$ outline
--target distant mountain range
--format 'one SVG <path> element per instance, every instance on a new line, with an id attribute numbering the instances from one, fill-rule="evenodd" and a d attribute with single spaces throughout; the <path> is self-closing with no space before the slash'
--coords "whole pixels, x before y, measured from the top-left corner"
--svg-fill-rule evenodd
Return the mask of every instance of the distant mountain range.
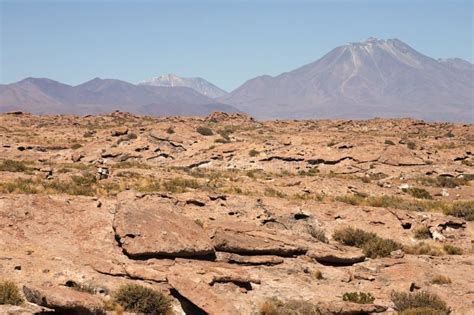
<path id="1" fill-rule="evenodd" d="M 299 119 L 332 118 L 362 119 L 376 117 L 410 117 L 430 120 L 474 122 L 474 64 L 461 59 L 433 59 L 418 52 L 398 39 L 381 40 L 370 38 L 364 42 L 352 43 L 335 48 L 317 61 L 274 77 L 266 75 L 249 80 L 232 92 L 228 93 L 202 78 L 184 78 L 171 74 L 161 76 L 140 82 L 136 85 L 118 80 L 96 78 L 77 86 L 71 86 L 47 79 L 28 78 L 16 83 L 0 86 L 0 112 L 21 110 L 39 114 L 52 113 L 94 114 L 112 111 L 116 109 L 150 115 L 206 115 L 213 111 L 237 112 L 242 111 L 260 119 Z"/>
<path id="2" fill-rule="evenodd" d="M 320 59 L 290 72 L 283 73 L 275 77 L 263 76 L 252 79 L 219 100 L 232 105 L 260 119 L 289 118 L 301 119 L 314 118 L 355 118 L 388 117 L 415 117 L 429 120 L 474 121 L 474 65 L 462 59 L 435 60 L 420 53 L 398 39 L 378 40 L 370 37 L 367 41 L 340 46 L 331 51 Z"/>
<path id="3" fill-rule="evenodd" d="M 202 78 L 197 77 L 193 78 L 188 78 L 180 77 L 176 75 L 172 74 L 167 74 L 147 80 L 142 81 L 137 84 L 140 85 L 160 86 L 165 87 L 187 87 L 191 88 L 204 95 L 211 98 L 216 98 L 225 96 L 228 93 L 211 83 Z"/>
<path id="4" fill-rule="evenodd" d="M 44 78 L 28 78 L 19 82 L 6 85 L 0 85 L 0 112 L 20 110 L 38 114 L 96 114 L 118 110 L 127 111 L 141 114 L 166 116 L 177 115 L 203 116 L 215 111 L 238 112 L 236 108 L 219 102 L 199 93 L 193 89 L 185 87 L 165 87 L 142 85 L 136 85 L 118 80 L 97 78 L 76 86 L 72 86 Z"/>

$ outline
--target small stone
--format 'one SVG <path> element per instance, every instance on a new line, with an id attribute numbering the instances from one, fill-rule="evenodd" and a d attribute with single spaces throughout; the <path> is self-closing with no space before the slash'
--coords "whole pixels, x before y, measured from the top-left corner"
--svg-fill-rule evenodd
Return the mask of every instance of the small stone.
<path id="1" fill-rule="evenodd" d="M 403 250 L 399 249 L 399 250 L 392 251 L 390 254 L 391 257 L 394 258 L 399 259 L 403 258 L 405 254 Z"/>

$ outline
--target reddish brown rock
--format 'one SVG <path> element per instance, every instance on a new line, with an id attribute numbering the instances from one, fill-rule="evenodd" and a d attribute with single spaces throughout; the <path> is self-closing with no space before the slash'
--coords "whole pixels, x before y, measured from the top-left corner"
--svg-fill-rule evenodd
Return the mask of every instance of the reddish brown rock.
<path id="1" fill-rule="evenodd" d="M 281 256 L 290 256 L 298 254 L 304 254 L 308 248 L 303 244 L 299 244 L 297 239 L 277 232 L 273 230 L 261 228 L 249 225 L 242 224 L 237 226 L 226 225 L 215 228 L 211 236 L 213 244 L 216 250 L 240 254 L 246 254 L 259 255 L 263 254 Z"/>
<path id="2" fill-rule="evenodd" d="M 22 288 L 26 299 L 30 302 L 52 309 L 59 312 L 68 312 L 72 314 L 88 315 L 105 314 L 103 301 L 99 298 L 90 294 L 81 292 L 65 287 L 50 287 L 29 285 Z"/>
<path id="3" fill-rule="evenodd" d="M 201 227 L 193 221 L 185 217 L 174 212 L 172 207 L 168 202 L 154 203 L 147 203 L 145 198 L 138 200 L 121 202 L 117 208 L 113 224 L 114 229 L 121 247 L 128 256 L 137 258 L 166 256 L 169 257 L 187 257 L 212 255 L 214 250 L 210 240 L 207 235 Z"/>

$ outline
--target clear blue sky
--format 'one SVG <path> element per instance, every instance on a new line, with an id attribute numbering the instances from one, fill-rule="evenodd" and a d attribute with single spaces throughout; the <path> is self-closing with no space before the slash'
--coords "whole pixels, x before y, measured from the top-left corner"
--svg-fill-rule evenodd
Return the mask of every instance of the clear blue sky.
<path id="1" fill-rule="evenodd" d="M 29 76 L 46 77 L 74 85 L 96 77 L 121 79 L 133 83 L 159 74 L 172 73 L 183 76 L 200 76 L 227 90 L 232 90 L 251 78 L 263 74 L 276 75 L 316 60 L 332 49 L 348 42 L 362 41 L 371 36 L 379 38 L 399 38 L 419 51 L 432 57 L 459 57 L 473 62 L 473 1 L 382 1 L 263 1 L 103 1 L 16 1 L 0 0 L 1 54 L 0 83 L 11 83 Z"/>

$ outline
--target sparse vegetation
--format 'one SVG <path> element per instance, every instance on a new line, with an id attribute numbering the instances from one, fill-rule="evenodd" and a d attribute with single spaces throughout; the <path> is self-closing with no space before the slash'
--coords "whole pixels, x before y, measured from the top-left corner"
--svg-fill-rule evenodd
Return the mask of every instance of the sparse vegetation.
<path id="1" fill-rule="evenodd" d="M 416 180 L 422 185 L 436 187 L 450 188 L 454 188 L 459 186 L 468 185 L 469 185 L 469 180 L 463 177 L 459 177 L 439 176 L 434 178 L 432 177 L 424 176 L 426 177 L 421 177 Z"/>
<path id="2" fill-rule="evenodd" d="M 384 141 L 384 144 L 389 145 L 395 145 L 395 143 L 391 140 L 388 139 Z"/>
<path id="3" fill-rule="evenodd" d="M 276 297 L 271 299 L 267 300 L 260 306 L 259 313 L 261 315 L 287 315 L 292 314 L 313 315 L 317 315 L 321 314 L 317 306 L 308 302 L 304 301 L 292 300 L 285 302 L 280 301 Z"/>
<path id="4" fill-rule="evenodd" d="M 377 236 L 376 238 L 371 239 L 366 243 L 364 244 L 363 248 L 364 254 L 368 257 L 372 258 L 385 257 L 390 256 L 390 253 L 397 250 L 402 248 L 403 246 L 397 242 L 393 241 L 394 240 L 382 238 Z"/>
<path id="5" fill-rule="evenodd" d="M 362 230 L 351 227 L 347 227 L 335 231 L 333 235 L 334 240 L 335 240 L 342 244 L 350 246 L 354 246 L 363 249 L 365 256 L 372 258 L 385 257 L 389 256 L 391 252 L 402 248 L 402 245 L 392 240 L 379 237 L 374 233 L 367 232 Z"/>
<path id="6" fill-rule="evenodd" d="M 66 283 L 66 287 L 67 286 L 77 291 L 91 294 L 95 294 L 97 293 L 97 289 L 96 286 L 91 283 L 79 283 L 73 282 L 71 281 L 70 283 Z"/>
<path id="7" fill-rule="evenodd" d="M 173 128 L 171 127 L 169 127 L 166 129 L 166 133 L 169 134 L 174 134 L 175 132 Z"/>
<path id="8" fill-rule="evenodd" d="M 169 298 L 160 292 L 140 285 L 132 284 L 127 284 L 121 286 L 114 295 L 114 302 L 122 306 L 126 311 L 140 313 L 144 313 L 154 315 L 164 315 L 169 313 L 171 306 Z"/>
<path id="9" fill-rule="evenodd" d="M 77 195 L 90 196 L 102 194 L 116 194 L 121 190 L 119 184 L 112 182 L 98 182 L 93 174 L 89 173 L 86 173 L 82 175 L 73 175 L 69 181 L 51 180 L 42 180 L 36 177 L 25 179 L 20 178 L 9 182 L 0 182 L 0 192 L 10 193 L 40 194 L 38 193 L 55 194 L 62 193 L 72 195 Z"/>
<path id="10" fill-rule="evenodd" d="M 123 169 L 133 168 L 146 169 L 151 169 L 151 166 L 145 163 L 138 161 L 126 161 L 122 162 L 119 162 L 115 164 L 114 163 L 114 168 Z"/>
<path id="11" fill-rule="evenodd" d="M 411 246 L 406 246 L 402 249 L 408 254 L 415 255 L 420 255 L 439 256 L 443 254 L 443 253 L 440 248 L 434 246 L 427 242 L 421 242 Z"/>
<path id="12" fill-rule="evenodd" d="M 441 285 L 448 284 L 452 283 L 452 281 L 449 277 L 442 275 L 436 275 L 431 279 L 431 283 Z"/>
<path id="13" fill-rule="evenodd" d="M 309 170 L 300 170 L 296 173 L 300 176 L 314 176 L 319 173 L 319 170 L 315 167 L 311 168 L 307 169 Z"/>
<path id="14" fill-rule="evenodd" d="M 11 281 L 0 281 L 0 305 L 8 304 L 13 305 L 21 305 L 24 301 L 19 289 L 15 283 Z"/>
<path id="15" fill-rule="evenodd" d="M 214 134 L 212 130 L 210 128 L 201 126 L 196 129 L 196 131 L 200 134 L 204 136 L 212 136 Z"/>
<path id="16" fill-rule="evenodd" d="M 166 191 L 174 193 L 179 193 L 184 192 L 189 188 L 193 189 L 197 189 L 201 186 L 197 180 L 193 179 L 189 179 L 177 177 L 171 179 L 166 181 L 163 183 L 163 187 Z"/>
<path id="17" fill-rule="evenodd" d="M 451 215 L 457 217 L 463 218 L 468 221 L 474 221 L 474 201 L 472 200 L 470 201 L 457 201 L 453 203 L 449 206 L 443 209 L 445 214 L 447 215 Z"/>
<path id="18" fill-rule="evenodd" d="M 450 309 L 443 300 L 436 295 L 425 291 L 421 291 L 419 292 L 411 293 L 397 292 L 393 292 L 391 295 L 392 302 L 395 304 L 396 311 L 397 310 L 403 314 L 418 314 L 412 312 L 416 311 L 419 312 L 421 308 L 430 309 L 434 310 L 440 314 L 446 315 L 451 313 Z M 424 313 L 427 314 L 434 314 L 432 313 Z"/>
<path id="19" fill-rule="evenodd" d="M 347 301 L 360 304 L 371 304 L 375 301 L 375 297 L 370 293 L 360 292 L 345 292 L 342 297 L 343 301 Z"/>
<path id="20" fill-rule="evenodd" d="M 446 244 L 443 246 L 443 250 L 449 255 L 462 255 L 463 252 L 462 249 L 456 246 L 448 244 Z"/>
<path id="21" fill-rule="evenodd" d="M 0 171 L 13 172 L 27 172 L 32 170 L 26 163 L 22 161 L 10 160 L 2 160 L 4 161 L 0 161 Z"/>
<path id="22" fill-rule="evenodd" d="M 474 201 L 455 201 L 425 200 L 408 200 L 398 197 L 383 195 L 385 196 L 376 196 L 364 197 L 356 195 L 347 195 L 343 196 L 336 196 L 334 200 L 353 205 L 359 205 L 377 207 L 401 209 L 413 211 L 440 211 L 446 214 L 464 218 L 469 221 L 474 220 Z"/>
<path id="23" fill-rule="evenodd" d="M 255 157 L 259 155 L 260 153 L 260 152 L 254 149 L 251 149 L 249 152 L 249 156 L 251 157 Z"/>
<path id="24" fill-rule="evenodd" d="M 417 239 L 431 239 L 431 233 L 428 227 L 424 226 L 424 227 L 419 228 L 415 230 L 414 231 L 414 237 Z"/>
<path id="25" fill-rule="evenodd" d="M 424 189 L 422 188 L 411 187 L 413 188 L 404 188 L 403 191 L 404 192 L 409 194 L 414 197 L 418 199 L 433 199 L 430 193 Z"/>
<path id="26" fill-rule="evenodd" d="M 328 239 L 325 234 L 325 232 L 323 229 L 316 227 L 312 225 L 309 225 L 308 228 L 308 233 L 314 238 L 324 243 L 328 243 Z"/>
<path id="27" fill-rule="evenodd" d="M 285 198 L 286 196 L 286 194 L 275 189 L 270 187 L 266 187 L 268 188 L 265 188 L 264 195 L 268 197 L 272 197 Z"/>

